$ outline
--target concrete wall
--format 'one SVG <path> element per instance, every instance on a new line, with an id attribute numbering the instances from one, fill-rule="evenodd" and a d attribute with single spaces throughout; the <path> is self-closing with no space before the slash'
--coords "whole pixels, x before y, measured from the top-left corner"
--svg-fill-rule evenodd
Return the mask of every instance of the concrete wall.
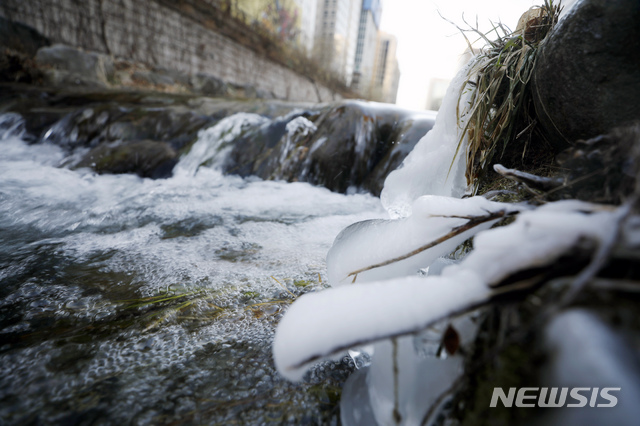
<path id="1" fill-rule="evenodd" d="M 252 85 L 258 89 L 271 92 L 278 98 L 291 100 L 316 102 L 340 99 L 339 95 L 284 66 L 266 58 L 258 49 L 254 51 L 209 28 L 176 8 L 166 6 L 155 0 L 2 0 L 0 4 L 0 16 L 31 26 L 55 42 L 67 44 L 85 49 L 111 54 L 116 57 L 193 74 L 204 72 L 211 74 L 229 83 L 240 85 Z M 204 6 L 214 10 L 208 2 L 200 1 Z M 227 20 L 225 25 L 233 25 L 233 20 Z"/>

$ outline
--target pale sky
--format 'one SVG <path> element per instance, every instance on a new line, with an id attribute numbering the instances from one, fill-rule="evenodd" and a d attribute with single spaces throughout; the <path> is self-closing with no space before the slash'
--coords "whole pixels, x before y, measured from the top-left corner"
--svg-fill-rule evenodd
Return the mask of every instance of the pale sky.
<path id="1" fill-rule="evenodd" d="M 500 21 L 514 31 L 520 16 L 532 6 L 544 4 L 544 0 L 383 0 L 383 6 L 381 22 L 381 29 L 396 36 L 398 40 L 398 50 L 397 55 L 401 73 L 397 104 L 404 107 L 414 109 L 425 109 L 429 81 L 431 77 L 450 79 L 454 76 L 459 58 L 466 48 L 466 42 L 458 30 L 439 16 L 438 11 L 446 18 L 455 22 L 460 26 L 465 26 L 462 19 L 463 13 L 467 22 L 475 24 L 477 16 L 480 29 L 491 29 L 490 21 Z"/>

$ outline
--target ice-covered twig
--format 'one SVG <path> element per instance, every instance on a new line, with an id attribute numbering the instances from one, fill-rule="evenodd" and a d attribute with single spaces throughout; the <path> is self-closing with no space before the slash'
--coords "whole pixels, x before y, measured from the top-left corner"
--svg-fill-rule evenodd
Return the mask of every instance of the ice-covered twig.
<path id="1" fill-rule="evenodd" d="M 454 228 L 449 232 L 441 237 L 403 255 L 375 264 L 350 272 L 347 276 L 354 276 L 363 272 L 392 264 L 416 255 L 424 251 L 434 247 L 450 239 L 476 227 L 481 224 L 506 217 L 518 213 L 517 211 L 508 212 L 504 210 L 494 212 L 489 212 L 484 216 L 443 216 L 437 215 L 432 217 L 437 217 L 465 219 L 469 222 Z"/>
<path id="2" fill-rule="evenodd" d="M 562 178 L 547 178 L 524 172 L 514 169 L 509 169 L 499 164 L 494 164 L 494 170 L 501 175 L 511 180 L 524 184 L 527 188 L 546 192 L 562 186 L 564 182 Z"/>
<path id="3" fill-rule="evenodd" d="M 337 352 L 383 339 L 407 334 L 427 327 L 442 319 L 472 310 L 486 303 L 490 298 L 491 291 L 475 274 L 460 270 L 455 276 L 422 278 L 416 276 L 376 283 L 358 284 L 303 295 L 291 306 L 281 321 L 276 332 L 273 348 L 276 367 L 286 377 L 292 380 L 299 380 L 310 364 Z"/>
<path id="4" fill-rule="evenodd" d="M 412 206 L 413 214 L 408 218 L 389 220 L 366 221 L 355 224 L 345 229 L 336 239 L 327 257 L 327 266 L 330 284 L 334 286 L 345 284 L 352 281 L 349 277 L 358 277 L 356 282 L 378 281 L 398 277 L 413 275 L 419 270 L 427 267 L 437 258 L 448 254 L 470 237 L 505 217 L 527 209 L 525 205 L 491 202 L 482 197 L 473 197 L 462 199 L 438 196 L 424 196 L 417 199 Z"/>
<path id="5" fill-rule="evenodd" d="M 514 223 L 476 234 L 475 249 L 462 262 L 446 267 L 439 276 L 420 277 L 415 275 L 384 280 L 378 276 L 368 277 L 377 282 L 359 283 L 301 296 L 289 309 L 278 326 L 273 347 L 275 362 L 279 372 L 291 380 L 299 380 L 309 364 L 349 348 L 422 330 L 438 321 L 468 312 L 513 292 L 528 291 L 540 282 L 537 276 L 529 275 L 528 271 L 536 272 L 555 264 L 584 240 L 594 241 L 604 246 L 624 214 L 607 206 L 571 200 L 545 204 L 532 211 L 521 211 Z M 408 238 L 417 232 L 427 218 L 421 217 L 416 223 L 408 220 L 370 222 L 355 228 L 339 239 L 334 261 L 349 264 L 363 261 L 359 256 L 349 257 L 359 245 L 371 246 L 370 234 L 382 233 L 375 237 L 387 242 L 390 235 Z M 414 206 L 414 214 L 434 214 L 427 223 L 438 226 L 433 235 L 439 235 L 444 227 L 464 219 L 436 217 L 445 213 L 462 218 L 466 212 L 479 218 L 489 205 L 493 210 L 488 217 L 504 210 L 503 205 L 476 198 L 470 201 L 460 200 L 426 199 Z M 396 252 L 400 246 L 387 245 L 382 253 Z M 337 265 L 338 274 L 345 266 Z M 522 275 L 522 279 L 512 280 Z"/>

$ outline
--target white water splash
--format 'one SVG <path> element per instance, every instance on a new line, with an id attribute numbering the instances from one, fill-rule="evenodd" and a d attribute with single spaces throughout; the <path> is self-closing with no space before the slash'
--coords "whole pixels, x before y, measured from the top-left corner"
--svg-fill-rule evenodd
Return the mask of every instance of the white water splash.
<path id="1" fill-rule="evenodd" d="M 245 131 L 249 129 L 269 122 L 268 119 L 259 115 L 250 113 L 237 113 L 221 120 L 213 126 L 198 133 L 198 138 L 197 142 L 193 144 L 188 154 L 183 157 L 174 169 L 174 176 L 193 176 L 204 163 L 211 168 L 215 169 L 220 166 L 233 147 L 233 141 Z"/>

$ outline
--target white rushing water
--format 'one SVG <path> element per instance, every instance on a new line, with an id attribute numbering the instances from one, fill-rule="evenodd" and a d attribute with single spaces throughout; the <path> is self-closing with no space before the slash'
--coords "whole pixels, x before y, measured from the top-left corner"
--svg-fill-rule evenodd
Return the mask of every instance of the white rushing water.
<path id="1" fill-rule="evenodd" d="M 324 257 L 337 233 L 346 225 L 361 218 L 380 217 L 383 213 L 376 198 L 366 195 L 343 195 L 303 183 L 288 183 L 224 176 L 214 167 L 197 168 L 199 164 L 211 160 L 212 153 L 233 131 L 257 120 L 248 114 L 240 114 L 224 121 L 217 127 L 202 131 L 195 149 L 176 166 L 176 177 L 164 180 L 150 180 L 131 175 L 98 175 L 88 169 L 72 170 L 58 167 L 64 157 L 62 150 L 52 144 L 28 145 L 18 137 L 11 136 L 3 138 L 0 160 L 0 189 L 3 201 L 0 207 L 0 218 L 3 229 L 29 229 L 30 235 L 23 235 L 24 241 L 51 238 L 60 244 L 60 250 L 76 257 L 90 256 L 94 253 L 116 250 L 125 258 L 137 259 L 138 265 L 113 264 L 114 269 L 135 269 L 144 275 L 148 293 L 178 281 L 215 280 L 225 282 L 250 277 L 253 282 L 272 275 L 282 278 L 324 274 Z M 230 262 L 224 254 L 237 253 L 239 262 Z"/>
<path id="2" fill-rule="evenodd" d="M 60 167 L 67 154 L 57 146 L 46 143 L 30 145 L 21 139 L 23 124 L 17 115 L 3 116 L 0 144 L 0 309 L 4 316 L 0 336 L 21 338 L 23 343 L 0 344 L 2 395 L 22 395 L 0 410 L 0 419 L 24 419 L 27 415 L 50 420 L 84 410 L 74 403 L 87 390 L 112 380 L 113 392 L 98 391 L 105 418 L 128 421 L 135 415 L 139 424 L 154 424 L 163 409 L 167 420 L 202 414 L 202 421 L 218 423 L 240 418 L 249 423 L 264 421 L 264 402 L 218 408 L 216 401 L 247 400 L 259 392 L 279 410 L 276 402 L 284 400 L 301 412 L 297 416 L 319 415 L 317 405 L 307 402 L 312 397 L 278 378 L 271 361 L 270 346 L 281 305 L 266 305 L 253 315 L 252 305 L 290 297 L 281 284 L 296 292 L 295 280 L 312 283 L 308 288 L 321 288 L 326 281 L 325 256 L 338 232 L 352 222 L 385 216 L 378 199 L 366 194 L 344 195 L 304 183 L 289 183 L 221 175 L 215 156 L 244 126 L 264 120 L 251 114 L 238 114 L 201 133 L 193 151 L 178 164 L 174 178 L 153 180 L 130 175 L 99 175 L 90 170 Z M 173 321 L 179 310 L 166 317 L 143 305 L 141 312 L 128 308 L 126 300 L 162 295 L 167 292 L 205 291 L 216 298 L 197 301 L 194 320 Z M 225 309 L 227 314 L 216 320 L 217 305 Z"/>

